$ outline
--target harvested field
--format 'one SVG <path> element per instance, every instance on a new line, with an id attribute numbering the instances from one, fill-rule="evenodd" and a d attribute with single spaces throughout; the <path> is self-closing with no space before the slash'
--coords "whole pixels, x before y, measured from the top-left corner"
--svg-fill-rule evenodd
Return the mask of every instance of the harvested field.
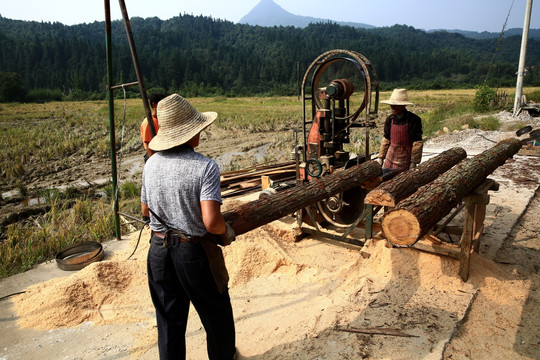
<path id="1" fill-rule="evenodd" d="M 458 274 L 459 263 L 455 260 L 415 250 L 388 247 L 385 241 L 370 241 L 362 248 L 313 237 L 294 243 L 294 218 L 289 216 L 242 235 L 230 246 L 224 249 L 231 280 L 229 286 L 236 323 L 237 346 L 242 359 L 538 359 L 540 343 L 540 225 L 537 220 L 540 216 L 540 159 L 517 155 L 489 177 L 500 183 L 500 190 L 492 193 L 486 216 L 486 228 L 479 253 L 473 255 L 469 281 L 463 283 Z M 124 234 L 122 241 L 105 242 L 105 260 L 74 273 L 63 272 L 52 262 L 0 281 L 0 296 L 21 291 L 27 291 L 0 302 L 2 340 L 0 359 L 157 359 L 157 335 L 154 314 L 146 284 L 146 256 L 149 233 L 144 231 L 133 258 L 127 260 L 138 241 L 138 232 Z M 473 129 L 437 137 L 426 143 L 424 154 L 426 158 L 450 147 L 461 146 L 471 155 L 500 140 L 512 136 L 513 131 L 484 131 Z M 206 359 L 205 333 L 196 313 L 192 308 L 187 331 L 188 359 Z M 123 161 L 123 177 L 140 175 L 142 151 L 126 157 Z M 261 133 L 256 140 L 262 144 L 277 144 L 276 134 L 287 134 L 289 130 Z M 254 195 L 227 200 L 223 208 L 233 208 L 258 196 Z M 211 153 L 216 145 L 215 141 L 203 141 L 200 151 Z M 205 136 L 207 140 L 221 137 L 210 129 Z M 231 150 L 236 139 L 222 145 Z M 522 124 L 537 123 L 534 119 L 527 119 Z M 100 172 L 94 169 L 95 176 L 91 181 L 100 177 Z M 94 162 L 85 166 L 92 170 Z"/>

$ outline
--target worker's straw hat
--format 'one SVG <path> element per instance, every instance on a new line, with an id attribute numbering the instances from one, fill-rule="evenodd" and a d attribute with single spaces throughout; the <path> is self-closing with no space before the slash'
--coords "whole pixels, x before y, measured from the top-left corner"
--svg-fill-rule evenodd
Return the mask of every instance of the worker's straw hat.
<path id="1" fill-rule="evenodd" d="M 406 89 L 394 89 L 389 100 L 384 100 L 380 102 L 382 103 L 392 105 L 414 105 L 413 103 L 409 102 L 407 91 Z"/>
<path id="2" fill-rule="evenodd" d="M 196 135 L 214 122 L 218 114 L 215 112 L 207 112 L 201 113 L 194 108 L 186 99 L 177 94 L 173 94 L 159 101 L 157 108 L 157 116 L 159 124 L 159 129 L 157 135 L 149 142 L 149 148 L 155 151 L 160 151 L 169 149 L 186 143 Z"/>

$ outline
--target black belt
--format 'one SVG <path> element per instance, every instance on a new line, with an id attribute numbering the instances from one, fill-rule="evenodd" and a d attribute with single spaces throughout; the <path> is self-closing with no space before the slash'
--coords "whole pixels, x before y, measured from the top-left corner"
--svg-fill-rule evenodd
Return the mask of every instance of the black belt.
<path id="1" fill-rule="evenodd" d="M 174 233 L 168 233 L 168 236 L 169 240 L 175 241 L 175 240 L 181 243 L 190 242 L 198 242 L 200 239 L 200 237 L 187 237 Z M 153 235 L 161 239 L 165 239 L 166 234 L 165 233 L 152 231 L 152 235 Z"/>

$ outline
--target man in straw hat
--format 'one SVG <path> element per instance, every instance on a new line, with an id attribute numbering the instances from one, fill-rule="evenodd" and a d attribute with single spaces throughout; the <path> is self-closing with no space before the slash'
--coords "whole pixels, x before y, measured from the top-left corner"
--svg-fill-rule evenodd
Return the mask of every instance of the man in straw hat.
<path id="1" fill-rule="evenodd" d="M 389 104 L 393 113 L 386 118 L 384 128 L 384 135 L 382 140 L 378 157 L 383 169 L 397 169 L 402 171 L 414 168 L 420 163 L 422 156 L 423 143 L 422 142 L 422 125 L 420 117 L 411 112 L 406 109 L 406 105 L 413 105 L 408 99 L 407 89 L 394 89 L 389 100 L 381 101 L 381 103 Z"/>
<path id="2" fill-rule="evenodd" d="M 228 277 L 221 248 L 216 244 L 228 245 L 236 238 L 233 229 L 225 222 L 221 212 L 220 171 L 214 161 L 194 151 L 199 142 L 201 132 L 218 118 L 215 112 L 200 113 L 180 95 L 173 94 L 160 101 L 157 110 L 160 126 L 159 132 L 148 145 L 155 153 L 144 166 L 141 196 L 143 216 L 150 216 L 150 226 L 152 230 L 151 243 L 148 255 L 148 279 L 151 296 L 156 312 L 158 335 L 158 344 L 160 359 L 186 359 L 185 334 L 190 302 L 195 306 L 207 335 L 207 350 L 209 359 L 233 359 L 235 355 L 235 331 L 233 315 L 227 284 Z"/>

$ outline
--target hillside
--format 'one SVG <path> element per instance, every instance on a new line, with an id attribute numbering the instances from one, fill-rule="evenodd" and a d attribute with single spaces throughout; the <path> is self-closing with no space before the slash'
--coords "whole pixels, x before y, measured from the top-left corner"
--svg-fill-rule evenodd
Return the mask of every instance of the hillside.
<path id="1" fill-rule="evenodd" d="M 132 18 L 131 23 L 143 74 L 148 88 L 158 87 L 170 91 L 178 91 L 188 96 L 222 95 L 227 96 L 262 94 L 296 95 L 296 80 L 319 54 L 330 49 L 350 49 L 360 52 L 373 63 L 383 90 L 399 86 L 420 89 L 435 88 L 473 87 L 485 81 L 492 86 L 514 86 L 521 41 L 521 36 L 505 37 L 499 46 L 497 39 L 473 39 L 445 31 L 429 33 L 404 25 L 370 29 L 355 28 L 328 23 L 309 24 L 306 28 L 249 26 L 201 16 L 181 15 L 165 21 L 157 18 Z M 104 98 L 106 68 L 104 38 L 105 22 L 68 26 L 58 23 L 29 22 L 0 18 L 0 74 L 11 74 L 11 79 L 33 95 L 33 89 L 44 89 L 57 95 L 58 99 L 67 94 L 73 99 Z M 115 83 L 130 82 L 136 80 L 122 23 L 116 20 L 113 24 L 113 66 Z M 530 39 L 527 55 L 528 74 L 525 86 L 540 86 L 540 42 Z M 297 63 L 301 71 L 297 75 Z"/>

